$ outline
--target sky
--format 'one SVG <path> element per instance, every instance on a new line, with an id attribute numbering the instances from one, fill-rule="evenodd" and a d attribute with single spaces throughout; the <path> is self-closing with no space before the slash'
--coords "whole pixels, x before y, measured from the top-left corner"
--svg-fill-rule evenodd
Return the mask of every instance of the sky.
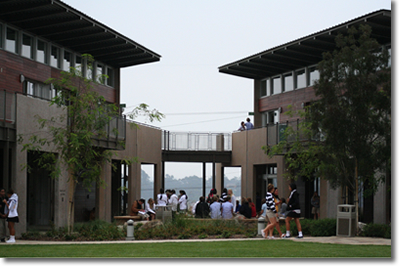
<path id="1" fill-rule="evenodd" d="M 128 112 L 141 103 L 145 103 L 166 115 L 162 122 L 151 123 L 153 125 L 172 132 L 220 132 L 229 133 L 239 128 L 240 121 L 245 120 L 253 109 L 253 80 L 220 73 L 218 67 L 288 42 L 311 34 L 380 9 L 391 9 L 391 2 L 387 0 L 337 0 L 333 1 L 311 0 L 282 0 L 278 1 L 266 0 L 189 0 L 120 0 L 112 2 L 104 0 L 64 0 L 64 2 L 160 55 L 161 59 L 159 62 L 123 68 L 121 72 L 121 103 L 125 103 Z M 201 164 L 167 164 L 170 174 L 182 178 L 193 174 L 201 176 Z M 137 121 L 150 123 L 143 117 L 138 117 Z M 236 173 L 232 172 L 232 177 L 240 174 L 240 168 Z M 211 175 L 211 169 L 207 167 L 207 173 Z"/>

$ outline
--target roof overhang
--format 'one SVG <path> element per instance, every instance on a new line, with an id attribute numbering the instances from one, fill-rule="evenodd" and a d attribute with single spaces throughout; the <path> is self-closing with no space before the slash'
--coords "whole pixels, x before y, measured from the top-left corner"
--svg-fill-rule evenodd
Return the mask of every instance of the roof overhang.
<path id="1" fill-rule="evenodd" d="M 391 10 L 380 10 L 369 14 L 319 32 L 264 51 L 255 55 L 219 67 L 219 72 L 247 78 L 254 79 L 261 79 L 288 72 L 307 66 L 313 65 L 318 63 L 323 59 L 322 54 L 325 52 L 332 51 L 336 49 L 335 37 L 340 33 L 345 34 L 350 26 L 358 26 L 364 23 L 369 25 L 372 29 L 372 37 L 376 39 L 381 44 L 385 45 L 391 43 Z"/>
<path id="2" fill-rule="evenodd" d="M 161 56 L 108 27 L 66 4 L 58 0 L 2 0 L 0 3 L 0 20 L 19 28 L 27 32 L 76 52 L 83 54 L 91 54 L 95 59 L 105 63 L 114 67 L 126 67 L 141 64 L 159 61 Z"/>

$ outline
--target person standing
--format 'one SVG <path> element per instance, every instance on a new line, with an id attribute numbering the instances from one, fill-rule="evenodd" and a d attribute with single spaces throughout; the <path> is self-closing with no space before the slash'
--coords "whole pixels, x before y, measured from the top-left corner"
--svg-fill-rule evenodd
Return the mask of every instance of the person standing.
<path id="1" fill-rule="evenodd" d="M 184 190 L 180 190 L 180 194 L 178 202 L 179 204 L 179 211 L 182 212 L 186 212 L 187 210 L 187 205 L 188 197 L 185 191 Z"/>
<path id="2" fill-rule="evenodd" d="M 8 201 L 4 199 L 3 200 L 3 204 L 7 205 L 6 206 L 5 213 L 7 214 L 7 218 L 6 221 L 8 222 L 8 226 L 10 234 L 10 239 L 5 242 L 10 243 L 15 243 L 15 223 L 19 223 L 18 212 L 17 213 L 18 203 L 18 197 L 16 193 L 11 189 L 7 190 Z"/>
<path id="3" fill-rule="evenodd" d="M 231 201 L 231 197 L 228 195 L 226 198 L 225 203 L 224 201 L 221 205 L 221 210 L 222 218 L 225 219 L 232 219 L 234 215 L 233 203 L 232 205 Z"/>
<path id="4" fill-rule="evenodd" d="M 159 192 L 160 192 L 157 196 L 157 205 L 160 206 L 166 206 L 168 203 L 168 198 L 166 194 L 165 195 L 164 190 L 162 187 Z"/>
<path id="5" fill-rule="evenodd" d="M 5 189 L 3 188 L 1 188 L 0 193 L 0 238 L 1 242 L 7 242 L 5 241 L 6 237 L 6 221 L 7 215 L 5 211 L 6 205 L 3 201 L 4 200 L 8 201 L 8 197 L 6 196 Z"/>
<path id="6" fill-rule="evenodd" d="M 246 120 L 247 122 L 245 124 L 246 130 L 250 130 L 254 128 L 254 125 L 250 122 L 250 118 L 247 118 Z"/>
<path id="7" fill-rule="evenodd" d="M 317 191 L 315 191 L 313 196 L 311 200 L 312 210 L 312 214 L 314 214 L 314 220 L 319 219 L 320 217 L 320 196 L 319 196 Z"/>
<path id="8" fill-rule="evenodd" d="M 296 189 L 297 188 L 295 183 L 291 183 L 289 186 L 289 191 L 291 191 L 288 201 L 287 205 L 287 209 L 288 213 L 287 213 L 285 221 L 286 227 L 286 234 L 283 238 L 290 238 L 290 222 L 293 218 L 294 219 L 298 230 L 298 238 L 303 238 L 302 230 L 301 227 L 300 220 L 299 220 L 301 212 L 300 207 L 299 195 Z"/>
<path id="9" fill-rule="evenodd" d="M 241 123 L 241 125 L 238 129 L 238 131 L 242 131 L 246 130 L 245 124 L 243 120 Z"/>
<path id="10" fill-rule="evenodd" d="M 170 197 L 169 202 L 172 206 L 172 211 L 177 211 L 178 199 L 178 195 L 177 197 L 176 192 L 173 188 L 171 191 L 171 193 L 172 193 Z"/>

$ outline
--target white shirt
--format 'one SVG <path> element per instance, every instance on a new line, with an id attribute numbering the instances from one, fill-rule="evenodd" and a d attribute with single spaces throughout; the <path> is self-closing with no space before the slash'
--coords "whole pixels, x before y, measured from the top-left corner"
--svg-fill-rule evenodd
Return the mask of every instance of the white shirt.
<path id="1" fill-rule="evenodd" d="M 188 199 L 187 195 L 182 195 L 179 199 L 180 210 L 186 210 L 187 208 L 187 197 Z"/>
<path id="2" fill-rule="evenodd" d="M 196 210 L 197 204 L 201 201 L 198 201 L 193 205 L 192 210 L 192 214 L 195 215 L 196 214 Z"/>
<path id="3" fill-rule="evenodd" d="M 157 205 L 160 206 L 166 206 L 168 202 L 168 199 L 166 194 L 158 194 L 157 197 Z M 160 198 L 161 196 L 161 200 Z"/>
<path id="4" fill-rule="evenodd" d="M 236 198 L 232 193 L 231 198 L 231 202 L 233 206 L 233 210 L 235 213 L 236 209 Z"/>
<path id="5" fill-rule="evenodd" d="M 169 202 L 172 206 L 172 210 L 175 211 L 177 211 L 178 197 L 176 194 L 172 194 L 170 197 Z"/>
<path id="6" fill-rule="evenodd" d="M 213 219 L 220 219 L 221 217 L 221 205 L 220 203 L 216 201 L 217 202 L 212 203 L 210 206 L 210 217 Z"/>
<path id="7" fill-rule="evenodd" d="M 146 213 L 149 212 L 155 214 L 155 212 L 152 208 L 151 210 L 149 203 L 145 203 L 145 209 Z"/>

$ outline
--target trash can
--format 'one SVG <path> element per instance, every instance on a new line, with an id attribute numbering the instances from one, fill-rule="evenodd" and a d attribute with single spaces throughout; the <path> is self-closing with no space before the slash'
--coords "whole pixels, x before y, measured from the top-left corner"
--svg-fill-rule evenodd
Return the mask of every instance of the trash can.
<path id="1" fill-rule="evenodd" d="M 157 206 L 155 207 L 156 215 L 156 219 L 158 219 L 162 221 L 164 223 L 169 222 L 167 221 L 172 221 L 172 205 L 168 205 L 164 206 Z"/>
<path id="2" fill-rule="evenodd" d="M 261 236 L 262 236 L 262 235 L 261 231 L 265 229 L 265 218 L 261 216 L 258 219 L 258 235 Z"/>
<path id="3" fill-rule="evenodd" d="M 344 204 L 342 205 L 338 205 L 337 214 L 337 219 L 336 236 L 346 236 L 350 237 L 355 236 L 357 228 L 356 223 L 356 218 L 355 205 L 352 205 Z"/>

